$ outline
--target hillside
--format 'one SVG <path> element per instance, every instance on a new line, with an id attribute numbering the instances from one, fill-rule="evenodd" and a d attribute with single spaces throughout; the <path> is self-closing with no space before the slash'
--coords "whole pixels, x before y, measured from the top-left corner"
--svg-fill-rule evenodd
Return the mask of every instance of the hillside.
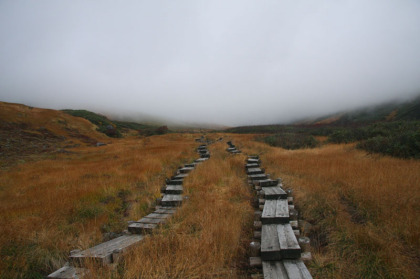
<path id="1" fill-rule="evenodd" d="M 29 107 L 24 105 L 0 102 L 0 139 L 1 167 L 5 167 L 20 161 L 29 159 L 32 155 L 44 155 L 69 152 L 72 148 L 80 146 L 95 146 L 98 142 L 109 141 L 109 138 L 103 134 L 96 131 L 96 127 L 90 122 L 82 118 L 74 117 L 63 112 L 54 110 Z"/>
<path id="2" fill-rule="evenodd" d="M 348 143 L 357 142 L 356 147 L 364 150 L 370 153 L 379 153 L 401 158 L 420 158 L 420 96 L 412 100 L 402 103 L 389 103 L 369 108 L 365 108 L 349 112 L 343 112 L 327 116 L 312 120 L 307 120 L 288 125 L 272 125 L 246 126 L 231 128 L 224 131 L 227 132 L 247 134 L 257 133 L 266 135 L 259 136 L 259 140 L 269 144 L 287 149 L 313 148 L 321 145 L 323 141 L 327 141 L 331 143 Z"/>
<path id="3" fill-rule="evenodd" d="M 167 128 L 164 126 L 159 127 L 159 126 L 141 124 L 133 122 L 121 121 L 112 120 L 105 116 L 100 114 L 85 110 L 76 110 L 66 109 L 62 111 L 70 115 L 83 118 L 89 121 L 93 124 L 97 126 L 97 131 L 105 134 L 110 137 L 118 138 L 122 137 L 124 133 L 128 133 L 130 129 L 131 130 L 136 130 L 140 135 L 144 135 L 148 136 L 156 134 L 162 134 L 167 132 Z"/>
<path id="4" fill-rule="evenodd" d="M 378 105 L 377 106 L 367 107 L 351 111 L 341 112 L 335 114 L 323 116 L 315 119 L 302 121 L 294 124 L 303 124 L 312 125 L 310 124 L 321 125 L 327 124 L 336 125 L 351 125 L 385 121 L 407 121 L 420 120 L 420 96 L 405 102 L 391 102 Z"/>

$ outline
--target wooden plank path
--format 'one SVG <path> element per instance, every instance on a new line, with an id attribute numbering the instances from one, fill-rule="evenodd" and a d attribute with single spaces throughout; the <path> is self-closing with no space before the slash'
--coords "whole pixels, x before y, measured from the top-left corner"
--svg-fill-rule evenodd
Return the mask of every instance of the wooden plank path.
<path id="1" fill-rule="evenodd" d="M 184 199 L 182 195 L 183 193 L 183 181 L 195 167 L 211 157 L 206 145 L 202 144 L 197 148 L 200 158 L 195 160 L 193 163 L 184 165 L 177 170 L 175 175 L 170 179 L 166 179 L 166 184 L 163 188 L 163 196 L 160 202 L 162 206 L 156 207 L 155 211 L 134 222 L 130 221 L 128 225 L 128 233 L 111 240 L 82 251 L 76 251 L 70 255 L 69 260 L 71 262 L 51 274 L 46 278 L 73 279 L 87 277 L 89 273 L 89 269 L 85 268 L 88 263 L 103 266 L 116 263 L 121 255 L 130 248 L 137 244 L 144 238 L 144 234 L 150 233 L 160 225 L 165 223 L 167 219 L 171 217 L 176 211 L 176 207 L 181 205 Z"/>
<path id="2" fill-rule="evenodd" d="M 291 226 L 288 222 L 287 224 L 268 224 L 262 226 L 261 239 L 261 256 L 262 260 L 267 261 L 276 261 L 284 259 L 299 259 L 301 256 L 301 249 Z"/>
<path id="3" fill-rule="evenodd" d="M 265 200 L 271 200 L 280 198 L 281 199 L 286 199 L 288 198 L 288 194 L 279 186 L 275 186 L 271 187 L 262 187 L 261 192 L 262 190 L 261 194 L 264 196 Z"/>
<path id="4" fill-rule="evenodd" d="M 287 199 L 278 199 L 276 200 L 266 200 L 264 206 L 263 212 L 262 213 L 261 220 L 262 224 L 285 224 L 289 222 L 289 207 Z"/>
<path id="5" fill-rule="evenodd" d="M 263 174 L 265 173 L 265 170 L 258 167 L 254 167 L 256 168 L 247 168 L 246 171 L 248 175 Z"/>
<path id="6" fill-rule="evenodd" d="M 110 264 L 116 261 L 114 254 L 119 254 L 126 250 L 134 244 L 142 240 L 144 236 L 142 235 L 124 235 L 121 236 L 88 249 L 75 253 L 70 256 L 70 262 L 75 266 L 84 267 L 88 263 L 96 263 L 102 265 Z"/>
<path id="7" fill-rule="evenodd" d="M 297 279 L 311 279 L 312 277 L 306 267 L 302 260 L 285 260 L 281 261 L 263 261 L 262 264 L 264 279 L 290 278 Z"/>
<path id="8" fill-rule="evenodd" d="M 246 160 L 245 168 L 248 179 L 260 196 L 259 203 L 261 211 L 256 211 L 254 225 L 257 231 L 254 232 L 254 236 L 262 241 L 257 245 L 252 241 L 252 247 L 259 247 L 259 253 L 260 257 L 251 257 L 250 262 L 251 266 L 261 266 L 264 278 L 267 279 L 275 278 L 294 279 L 311 279 L 312 277 L 309 272 L 302 259 L 302 251 L 297 237 L 298 233 L 298 221 L 291 219 L 297 215 L 293 205 L 293 197 L 288 197 L 288 193 L 284 190 L 280 179 L 270 179 L 269 175 L 265 174 L 265 170 L 260 167 L 261 161 L 258 156 L 249 156 Z"/>

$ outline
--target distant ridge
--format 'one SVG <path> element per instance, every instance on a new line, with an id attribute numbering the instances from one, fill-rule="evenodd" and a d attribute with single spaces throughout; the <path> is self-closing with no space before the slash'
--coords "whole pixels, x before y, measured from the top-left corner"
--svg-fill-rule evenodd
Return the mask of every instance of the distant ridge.
<path id="1" fill-rule="evenodd" d="M 295 125 L 341 125 L 360 124 L 385 121 L 405 121 L 420 120 L 420 95 L 415 98 L 408 101 L 400 102 L 389 102 L 378 105 L 345 112 L 340 112 L 323 116 L 313 119 L 307 119 L 291 123 Z"/>

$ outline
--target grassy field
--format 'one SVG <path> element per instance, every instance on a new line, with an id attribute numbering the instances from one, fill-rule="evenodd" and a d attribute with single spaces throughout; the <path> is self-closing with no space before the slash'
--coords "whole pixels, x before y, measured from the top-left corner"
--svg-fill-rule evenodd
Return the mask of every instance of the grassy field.
<path id="1" fill-rule="evenodd" d="M 108 145 L 99 148 L 93 147 L 81 147 L 72 149 L 72 153 L 57 155 L 52 158 L 17 165 L 2 173 L 0 177 L 0 245 L 1 249 L 0 278 L 40 278 L 63 265 L 69 251 L 75 249 L 83 249 L 103 241 L 111 233 L 118 233 L 127 227 L 126 221 L 138 219 L 152 209 L 155 198 L 159 196 L 160 187 L 164 182 L 165 177 L 172 175 L 174 170 L 182 163 L 190 162 L 196 155 L 194 151 L 195 144 L 191 135 L 178 135 L 177 134 L 140 139 L 126 139 L 122 141 L 115 141 Z"/>
<path id="2" fill-rule="evenodd" d="M 328 144 L 318 148 L 297 150 L 293 151 L 270 147 L 265 144 L 252 141 L 253 135 L 236 135 L 234 140 L 244 152 L 260 154 L 264 167 L 275 176 L 283 178 L 286 186 L 294 190 L 295 202 L 303 218 L 312 224 L 308 232 L 303 232 L 311 237 L 314 261 L 308 265 L 314 277 L 319 278 L 416 278 L 420 272 L 420 162 L 416 160 L 406 160 L 376 155 L 370 155 L 355 148 L 354 144 Z"/>
<path id="3" fill-rule="evenodd" d="M 380 155 L 371 155 L 357 148 L 355 144 L 334 144 L 321 137 L 316 137 L 321 145 L 311 149 L 287 150 L 256 141 L 261 135 L 209 134 L 212 139 L 224 137 L 225 141 L 209 146 L 213 157 L 193 171 L 183 183 L 189 199 L 166 224 L 132 250 L 116 268 L 94 270 L 90 277 L 103 278 L 243 278 L 249 277 L 247 248 L 252 237 L 253 212 L 250 189 L 247 183 L 243 167 L 245 155 L 231 155 L 226 152 L 226 141 L 231 139 L 244 153 L 260 155 L 267 172 L 284 180 L 285 187 L 293 189 L 296 205 L 302 218 L 308 222 L 302 233 L 311 238 L 313 260 L 308 266 L 314 278 L 416 278 L 420 272 L 420 161 L 394 158 Z M 0 186 L 0 278 L 40 278 L 59 268 L 66 262 L 70 250 L 87 248 L 116 236 L 126 228 L 128 220 L 137 220 L 151 211 L 165 178 L 172 175 L 177 167 L 198 157 L 195 151 L 197 134 L 171 134 L 142 138 L 135 136 L 119 139 L 107 138 L 98 132 L 90 122 L 56 111 L 2 104 L 1 133 L 2 148 Z M 96 147 L 98 141 L 107 142 L 106 146 Z"/>

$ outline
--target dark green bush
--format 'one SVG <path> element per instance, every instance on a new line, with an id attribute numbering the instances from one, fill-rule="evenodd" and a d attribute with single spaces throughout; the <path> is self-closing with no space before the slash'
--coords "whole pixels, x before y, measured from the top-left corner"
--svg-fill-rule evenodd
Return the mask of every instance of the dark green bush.
<path id="1" fill-rule="evenodd" d="M 259 140 L 264 142 L 272 146 L 281 147 L 287 149 L 313 148 L 319 145 L 319 142 L 311 135 L 300 134 L 294 133 L 284 133 L 280 134 L 276 134 L 260 138 Z"/>
<path id="2" fill-rule="evenodd" d="M 408 131 L 406 132 L 386 137 L 382 136 L 377 136 L 366 140 L 361 142 L 356 146 L 359 148 L 365 150 L 371 153 L 379 153 L 396 157 L 405 158 L 413 158 L 420 159 L 420 131 Z"/>

